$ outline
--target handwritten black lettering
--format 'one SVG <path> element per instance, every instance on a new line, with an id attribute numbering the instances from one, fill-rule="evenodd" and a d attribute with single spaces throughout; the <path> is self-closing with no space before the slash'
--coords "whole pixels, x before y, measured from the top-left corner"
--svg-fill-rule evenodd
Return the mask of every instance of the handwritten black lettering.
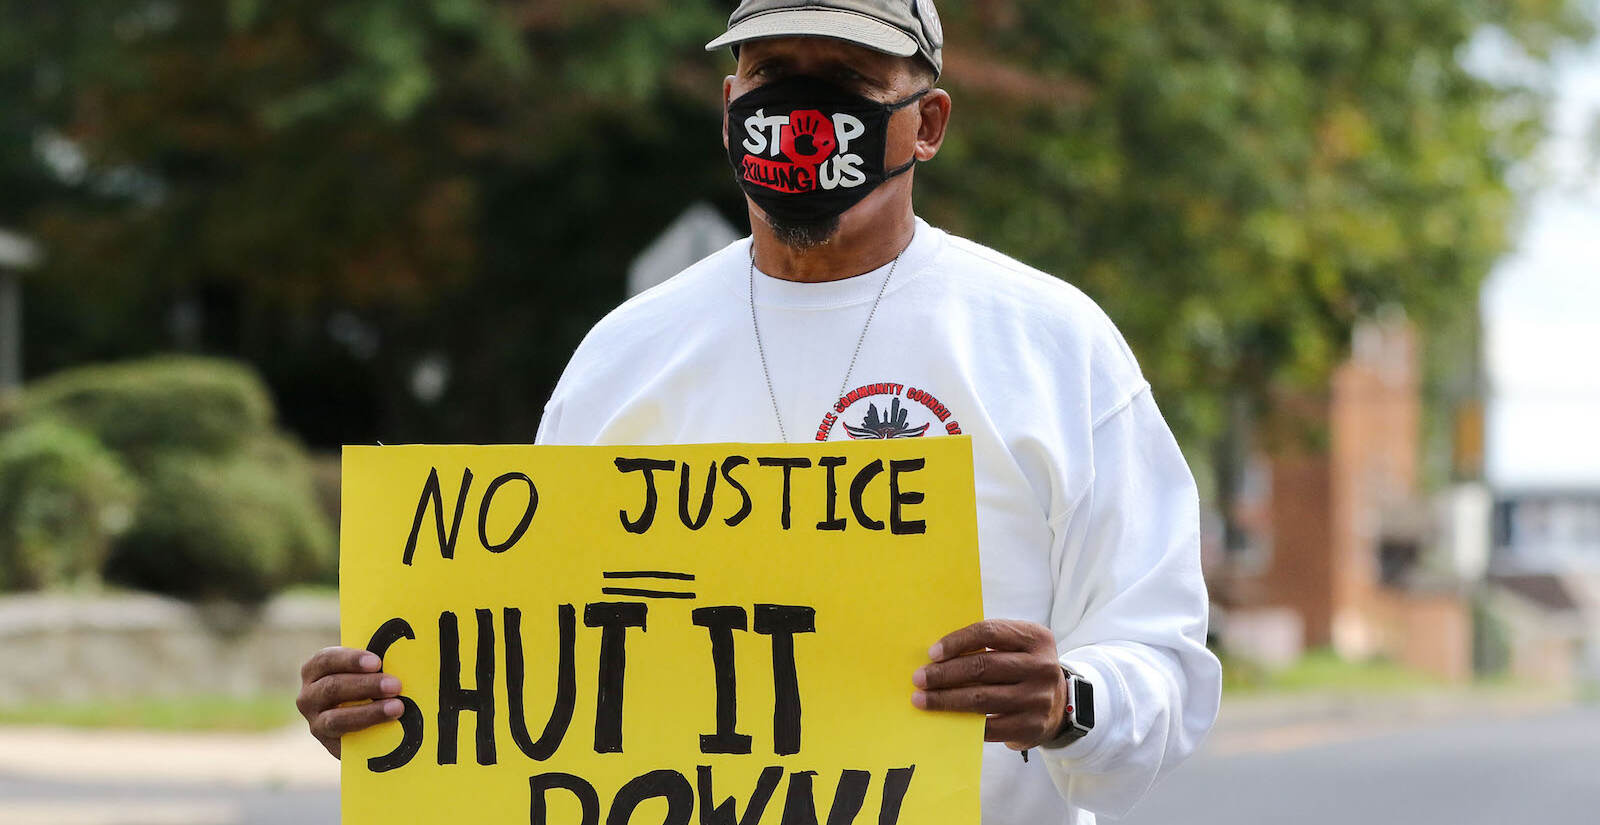
<path id="1" fill-rule="evenodd" d="M 765 467 L 782 467 L 782 487 L 780 521 L 781 528 L 787 530 L 791 528 L 791 471 L 795 469 L 803 469 L 811 466 L 810 459 L 802 457 L 761 457 L 756 460 L 759 465 Z"/>
<path id="2" fill-rule="evenodd" d="M 871 778 L 869 771 L 845 769 L 841 775 L 828 816 L 827 825 L 852 825 L 864 802 Z"/>
<path id="3" fill-rule="evenodd" d="M 572 774 L 557 772 L 547 772 L 530 777 L 530 825 L 548 825 L 548 808 L 546 798 L 546 791 L 557 789 L 569 791 L 579 801 L 581 809 L 580 825 L 598 825 L 600 808 L 597 793 L 589 782 Z"/>
<path id="4" fill-rule="evenodd" d="M 749 463 L 749 459 L 742 456 L 729 456 L 722 462 L 721 469 L 724 480 L 731 486 L 738 490 L 742 498 L 742 503 L 740 507 L 735 513 L 724 520 L 727 525 L 731 527 L 736 526 L 749 516 L 753 508 L 753 501 L 747 489 L 732 476 L 733 469 Z"/>
<path id="5" fill-rule="evenodd" d="M 717 478 L 717 464 L 713 460 L 707 473 L 705 485 L 697 516 L 691 517 L 689 509 L 691 482 L 691 469 L 688 461 L 682 464 L 678 498 L 680 521 L 691 530 L 700 530 L 709 518 L 713 504 Z"/>
<path id="6" fill-rule="evenodd" d="M 464 469 L 451 527 L 447 533 L 445 528 L 442 498 L 438 470 L 433 467 L 421 493 L 407 542 L 403 552 L 402 563 L 411 566 L 424 516 L 430 503 L 433 507 L 437 535 L 442 558 L 452 559 L 467 496 L 473 475 L 470 469 Z"/>
<path id="7" fill-rule="evenodd" d="M 891 460 L 889 478 L 891 507 L 890 512 L 890 532 L 896 535 L 921 534 L 926 533 L 926 520 L 905 520 L 902 516 L 902 506 L 923 503 L 924 493 L 917 491 L 901 491 L 901 473 L 907 474 L 923 469 L 926 463 L 924 458 Z"/>
<path id="8" fill-rule="evenodd" d="M 700 749 L 702 753 L 745 754 L 752 753 L 751 736 L 736 732 L 737 709 L 736 666 L 733 633 L 735 629 L 742 631 L 747 629 L 747 615 L 744 608 L 735 606 L 700 607 L 691 612 L 694 625 L 707 627 L 710 636 L 716 695 L 716 733 L 700 735 Z"/>
<path id="9" fill-rule="evenodd" d="M 461 683 L 460 643 L 456 613 L 449 611 L 442 612 L 439 619 L 440 653 L 439 707 L 437 727 L 439 732 L 437 763 L 441 765 L 456 763 L 459 714 L 463 711 L 476 712 L 476 760 L 479 765 L 493 765 L 496 761 L 494 734 L 494 632 L 491 611 L 478 608 L 475 612 L 477 624 L 476 688 L 463 690 Z"/>
<path id="10" fill-rule="evenodd" d="M 885 525 L 882 521 L 873 519 L 865 513 L 863 502 L 867 486 L 878 474 L 882 473 L 884 468 L 881 460 L 874 460 L 858 471 L 851 484 L 850 493 L 850 498 L 852 509 L 858 523 L 870 530 L 883 530 Z"/>
<path id="11" fill-rule="evenodd" d="M 822 521 L 818 522 L 816 526 L 818 530 L 834 530 L 841 531 L 846 529 L 847 521 L 842 517 L 836 517 L 837 493 L 837 486 L 836 469 L 846 464 L 847 458 L 840 456 L 825 456 L 818 459 L 818 464 L 826 469 L 826 518 Z"/>
<path id="12" fill-rule="evenodd" d="M 512 472 L 496 477 L 486 489 L 479 508 L 478 531 L 480 542 L 484 548 L 493 553 L 503 552 L 516 544 L 526 532 L 537 509 L 539 500 L 537 490 L 531 479 L 525 474 L 518 472 Z M 522 482 L 527 485 L 528 501 L 520 520 L 503 542 L 495 543 L 490 541 L 487 534 L 487 521 L 493 497 L 502 485 L 513 480 Z"/>
<path id="13" fill-rule="evenodd" d="M 646 630 L 647 604 L 635 602 L 598 602 L 585 605 L 585 626 L 602 628 L 601 648 L 598 665 L 596 711 L 593 746 L 596 753 L 617 753 L 623 750 L 622 722 L 626 661 L 626 629 L 634 626 Z"/>
<path id="14" fill-rule="evenodd" d="M 700 808 L 700 825 L 758 825 L 783 773 L 781 766 L 766 766 L 760 773 L 742 816 L 738 815 L 736 798 L 730 797 L 717 804 L 712 783 L 712 767 L 703 765 L 697 767 L 697 785 Z"/>
<path id="15" fill-rule="evenodd" d="M 606 819 L 607 825 L 629 825 L 634 810 L 645 800 L 655 798 L 665 798 L 669 807 L 661 825 L 687 825 L 694 806 L 693 791 L 685 777 L 677 771 L 662 769 L 648 772 L 630 780 L 617 791 Z"/>
<path id="16" fill-rule="evenodd" d="M 641 534 L 648 530 L 654 520 L 658 497 L 654 475 L 657 470 L 670 472 L 677 467 L 677 461 L 643 458 L 619 458 L 613 462 L 620 472 L 642 472 L 645 483 L 645 500 L 640 515 L 635 519 L 631 519 L 625 509 L 618 511 L 624 528 L 629 532 Z"/>
<path id="17" fill-rule="evenodd" d="M 756 604 L 754 618 L 754 629 L 757 633 L 771 636 L 774 686 L 773 736 L 775 753 L 782 755 L 798 753 L 801 746 L 802 732 L 801 725 L 802 709 L 794 651 L 794 635 L 798 633 L 810 633 L 815 631 L 815 609 L 810 607 L 763 604 Z"/>
<path id="18" fill-rule="evenodd" d="M 814 799 L 813 784 L 814 771 L 791 771 L 784 805 L 779 825 L 818 825 Z"/>
<path id="19" fill-rule="evenodd" d="M 576 693 L 575 658 L 575 610 L 572 604 L 562 604 L 557 607 L 559 646 L 556 680 L 556 692 L 549 718 L 537 742 L 531 739 L 526 723 L 523 694 L 524 678 L 524 651 L 521 634 L 521 609 L 506 607 L 503 611 L 506 641 L 506 677 L 511 731 L 518 748 L 529 758 L 540 761 L 548 760 L 559 747 L 570 724 L 574 709 Z"/>
<path id="20" fill-rule="evenodd" d="M 369 771 L 376 773 L 386 772 L 407 765 L 419 750 L 423 742 L 424 722 L 420 709 L 412 699 L 404 695 L 398 697 L 404 708 L 399 719 L 402 731 L 401 742 L 390 753 L 369 758 L 367 763 Z M 385 656 L 390 646 L 400 639 L 415 640 L 415 634 L 410 624 L 401 618 L 392 618 L 379 627 L 368 642 L 366 649 L 381 658 Z"/>
<path id="21" fill-rule="evenodd" d="M 898 824 L 901 806 L 910 784 L 916 765 L 892 769 L 887 772 L 885 779 L 879 819 L 879 825 L 894 825 Z"/>

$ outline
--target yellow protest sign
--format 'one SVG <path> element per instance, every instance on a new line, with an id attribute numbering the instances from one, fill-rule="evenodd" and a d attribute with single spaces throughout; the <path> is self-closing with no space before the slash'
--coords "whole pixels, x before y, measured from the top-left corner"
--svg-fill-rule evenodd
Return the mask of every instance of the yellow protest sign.
<path id="1" fill-rule="evenodd" d="M 529 822 L 534 825 L 978 823 L 982 716 L 928 712 L 911 706 L 912 674 L 941 635 L 981 618 L 971 445 L 966 436 L 838 444 L 615 447 L 445 446 L 347 447 L 344 452 L 341 539 L 341 620 L 344 645 L 374 649 L 403 684 L 402 719 L 344 738 L 342 795 L 344 825 Z"/>

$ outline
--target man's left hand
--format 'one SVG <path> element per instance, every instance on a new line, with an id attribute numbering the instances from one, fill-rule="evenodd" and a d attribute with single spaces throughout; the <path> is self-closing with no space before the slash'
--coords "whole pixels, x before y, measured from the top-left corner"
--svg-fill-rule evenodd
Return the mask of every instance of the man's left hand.
<path id="1" fill-rule="evenodd" d="M 949 633 L 929 649 L 931 662 L 913 673 L 913 704 L 921 709 L 975 712 L 986 714 L 985 740 L 1003 742 L 1016 751 L 1033 747 L 1053 738 L 1063 722 L 1067 688 L 1051 630 L 1041 624 L 1016 620 L 988 619 Z"/>

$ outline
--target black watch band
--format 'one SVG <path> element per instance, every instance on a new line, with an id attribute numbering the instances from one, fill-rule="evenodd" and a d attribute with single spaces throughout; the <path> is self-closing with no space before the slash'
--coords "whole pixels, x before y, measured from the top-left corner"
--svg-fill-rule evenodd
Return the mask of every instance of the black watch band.
<path id="1" fill-rule="evenodd" d="M 1048 748 L 1057 748 L 1064 747 L 1084 737 L 1092 730 L 1095 721 L 1093 684 L 1062 665 L 1062 672 L 1067 684 L 1067 702 L 1061 726 L 1053 737 L 1040 746 Z"/>

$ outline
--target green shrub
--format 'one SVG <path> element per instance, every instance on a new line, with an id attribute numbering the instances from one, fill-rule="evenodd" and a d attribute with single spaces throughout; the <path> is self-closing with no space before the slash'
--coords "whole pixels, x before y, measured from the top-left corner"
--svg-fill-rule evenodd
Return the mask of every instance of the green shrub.
<path id="1" fill-rule="evenodd" d="M 274 412 L 266 387 L 248 366 L 225 360 L 170 355 L 146 360 L 71 368 L 29 385 L 23 397 L 20 411 L 23 418 L 58 417 L 87 431 L 137 468 L 165 451 L 188 450 L 221 457 L 250 438 L 270 432 Z"/>
<path id="2" fill-rule="evenodd" d="M 114 537 L 127 528 L 133 520 L 137 487 L 118 460 L 89 434 L 46 417 L 0 432 L 0 590 L 29 589 L 65 585 L 97 578 Z"/>
<path id="3" fill-rule="evenodd" d="M 253 603 L 292 583 L 322 579 L 333 566 L 334 548 L 331 530 L 317 503 L 306 459 L 298 447 L 283 438 L 263 436 L 241 445 L 242 449 L 221 458 L 190 451 L 161 454 L 149 464 L 144 503 L 132 528 L 117 544 L 105 571 L 108 579 L 122 584 L 194 599 L 226 599 Z"/>
<path id="4" fill-rule="evenodd" d="M 333 578 L 335 545 L 328 517 L 320 509 L 309 463 L 301 447 L 274 431 L 272 402 L 263 383 L 248 366 L 224 360 L 188 357 L 162 358 L 74 368 L 29 385 L 0 415 L 20 427 L 14 463 L 31 462 L 27 475 L 0 462 L 0 490 L 12 489 L 16 505 L 1 526 L 0 587 L 38 587 L 99 572 L 113 582 L 184 597 L 258 601 L 285 585 Z M 72 482 L 49 484 L 34 480 L 65 460 Z M 37 456 L 41 439 L 65 456 L 52 464 Z M 114 541 L 109 527 L 127 528 Z M 122 512 L 120 523 L 105 514 Z"/>

